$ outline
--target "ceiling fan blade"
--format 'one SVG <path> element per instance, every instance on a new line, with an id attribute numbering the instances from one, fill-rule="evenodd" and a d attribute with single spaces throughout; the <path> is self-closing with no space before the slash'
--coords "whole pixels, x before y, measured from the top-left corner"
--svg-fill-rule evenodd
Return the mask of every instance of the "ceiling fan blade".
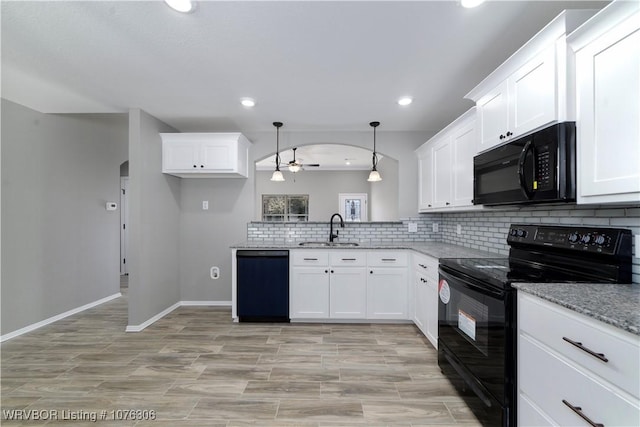
<path id="1" fill-rule="evenodd" d="M 320 165 L 318 164 L 305 164 L 302 166 L 309 167 L 320 167 Z"/>

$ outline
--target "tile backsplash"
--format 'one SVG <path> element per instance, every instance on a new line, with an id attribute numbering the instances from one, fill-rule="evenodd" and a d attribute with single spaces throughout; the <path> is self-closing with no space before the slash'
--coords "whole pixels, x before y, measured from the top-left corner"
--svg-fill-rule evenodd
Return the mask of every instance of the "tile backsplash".
<path id="1" fill-rule="evenodd" d="M 382 242 L 406 242 L 439 241 L 496 253 L 502 255 L 508 255 L 506 236 L 511 223 L 521 223 L 626 228 L 631 230 L 634 235 L 640 234 L 640 207 L 625 208 L 599 207 L 572 206 L 530 207 L 499 209 L 490 208 L 470 212 L 422 214 L 412 218 L 404 218 L 395 222 L 346 223 L 344 228 L 339 228 L 339 241 Z M 249 242 L 273 241 L 278 242 L 322 241 L 329 239 L 329 222 L 272 223 L 250 222 L 247 229 L 247 238 Z M 640 283 L 640 258 L 634 257 L 633 262 L 633 283 Z M 409 223 L 416 223 L 417 232 L 409 232 Z M 433 223 L 438 223 L 438 231 L 433 231 Z"/>

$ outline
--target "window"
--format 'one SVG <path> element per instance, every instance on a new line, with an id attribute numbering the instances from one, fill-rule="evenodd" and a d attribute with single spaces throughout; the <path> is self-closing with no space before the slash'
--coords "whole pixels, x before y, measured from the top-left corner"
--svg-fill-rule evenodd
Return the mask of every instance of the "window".
<path id="1" fill-rule="evenodd" d="M 343 215 L 344 221 L 357 222 L 367 221 L 368 216 L 367 213 L 367 193 L 339 193 L 339 212 Z"/>
<path id="2" fill-rule="evenodd" d="M 290 221 L 294 222 L 299 221 L 308 221 L 308 207 L 309 195 L 262 195 L 262 221 L 272 221 L 277 222 Z"/>

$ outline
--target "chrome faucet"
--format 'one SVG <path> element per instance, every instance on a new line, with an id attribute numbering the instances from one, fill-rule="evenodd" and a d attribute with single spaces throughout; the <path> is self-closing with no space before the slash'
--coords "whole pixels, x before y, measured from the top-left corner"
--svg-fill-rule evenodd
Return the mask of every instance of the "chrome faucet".
<path id="1" fill-rule="evenodd" d="M 342 216 L 338 213 L 334 213 L 331 218 L 330 221 L 330 229 L 329 242 L 333 242 L 336 237 L 337 239 L 339 231 L 337 229 L 335 233 L 334 235 L 333 226 L 334 222 L 333 221 L 336 216 L 340 219 L 340 227 L 344 229 L 344 221 Z"/>

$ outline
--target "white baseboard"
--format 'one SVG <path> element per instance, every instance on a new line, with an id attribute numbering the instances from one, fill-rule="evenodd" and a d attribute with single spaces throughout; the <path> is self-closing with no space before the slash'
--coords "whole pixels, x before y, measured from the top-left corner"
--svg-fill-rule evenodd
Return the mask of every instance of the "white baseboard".
<path id="1" fill-rule="evenodd" d="M 231 307 L 232 303 L 231 301 L 181 301 L 181 305 L 184 306 L 212 306 L 227 307 Z"/>
<path id="2" fill-rule="evenodd" d="M 143 330 L 160 319 L 181 306 L 181 302 L 177 302 L 171 306 L 142 323 L 138 325 L 128 325 L 125 330 L 127 332 L 139 332 Z"/>
<path id="3" fill-rule="evenodd" d="M 125 330 L 127 332 L 139 332 L 143 330 L 160 319 L 173 311 L 178 308 L 182 306 L 231 306 L 231 301 L 179 301 L 168 308 L 157 314 L 146 321 L 138 325 L 128 325 Z"/>
<path id="4" fill-rule="evenodd" d="M 0 343 L 35 330 L 52 323 L 67 317 L 78 313 L 97 306 L 117 298 L 123 295 L 119 292 L 109 296 L 62 313 L 51 317 L 44 320 L 27 326 L 12 332 L 0 336 Z"/>

